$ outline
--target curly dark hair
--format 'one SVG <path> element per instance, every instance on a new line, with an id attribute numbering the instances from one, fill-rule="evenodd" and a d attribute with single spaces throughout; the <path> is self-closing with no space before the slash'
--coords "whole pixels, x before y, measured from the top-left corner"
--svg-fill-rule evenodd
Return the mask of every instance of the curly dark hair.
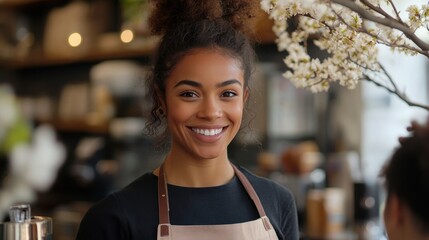
<path id="1" fill-rule="evenodd" d="M 428 205 L 429 201 L 429 120 L 425 125 L 421 125 L 415 122 L 408 129 L 413 132 L 409 137 L 401 138 L 401 146 L 396 149 L 391 159 L 384 168 L 380 174 L 385 177 L 385 184 L 389 195 L 394 193 L 404 203 L 408 206 L 420 224 L 420 228 L 424 233 L 429 234 L 429 209 Z"/>
<path id="2" fill-rule="evenodd" d="M 187 54 L 198 48 L 207 48 L 219 50 L 238 60 L 241 64 L 244 74 L 245 87 L 249 89 L 249 81 L 253 72 L 254 63 L 256 56 L 249 36 L 252 28 L 252 20 L 256 17 L 255 13 L 259 2 L 255 0 L 215 0 L 205 1 L 183 0 L 152 0 L 154 8 L 149 20 L 150 27 L 154 34 L 161 34 L 162 36 L 153 68 L 148 78 L 148 88 L 152 103 L 149 120 L 146 126 L 146 131 L 149 135 L 158 137 L 158 146 L 168 142 L 164 141 L 169 134 L 165 122 L 159 110 L 161 106 L 160 97 L 165 98 L 165 82 L 174 66 Z"/>
<path id="3" fill-rule="evenodd" d="M 248 34 L 252 33 L 254 29 L 251 22 L 255 19 L 255 17 L 259 3 L 257 0 L 215 0 L 205 1 L 183 0 L 177 0 L 173 1 L 169 0 L 150 0 L 153 4 L 154 8 L 149 20 L 149 24 L 153 33 L 164 35 L 171 30 L 184 23 L 188 24 L 202 20 L 219 20 L 221 19 L 227 22 L 235 29 L 241 32 Z"/>

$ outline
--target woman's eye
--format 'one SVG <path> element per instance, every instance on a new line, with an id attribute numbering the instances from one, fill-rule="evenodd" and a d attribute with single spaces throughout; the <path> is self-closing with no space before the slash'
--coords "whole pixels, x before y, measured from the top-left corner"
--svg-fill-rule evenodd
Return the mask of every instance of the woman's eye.
<path id="1" fill-rule="evenodd" d="M 229 98 L 234 97 L 238 95 L 233 91 L 226 91 L 222 93 L 222 97 L 223 97 Z"/>
<path id="2" fill-rule="evenodd" d="M 180 94 L 181 97 L 190 98 L 195 98 L 199 96 L 194 92 L 184 92 Z"/>

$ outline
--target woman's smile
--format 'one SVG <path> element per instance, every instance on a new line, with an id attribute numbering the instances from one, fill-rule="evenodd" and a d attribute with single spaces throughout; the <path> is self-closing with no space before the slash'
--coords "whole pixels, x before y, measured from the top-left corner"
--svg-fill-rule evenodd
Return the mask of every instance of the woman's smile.
<path id="1" fill-rule="evenodd" d="M 227 127 L 189 127 L 189 128 L 192 132 L 192 133 L 196 140 L 202 143 L 213 143 L 220 140 L 222 137 L 223 133 Z"/>
<path id="2" fill-rule="evenodd" d="M 222 132 L 223 128 L 206 129 L 202 128 L 192 128 L 192 131 L 198 134 L 198 135 L 211 136 L 216 136 L 220 134 Z"/>

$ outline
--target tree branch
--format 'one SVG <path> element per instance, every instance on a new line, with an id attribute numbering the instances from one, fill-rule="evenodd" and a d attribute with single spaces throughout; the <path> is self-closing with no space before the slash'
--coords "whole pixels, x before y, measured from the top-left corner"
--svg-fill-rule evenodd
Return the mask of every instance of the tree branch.
<path id="1" fill-rule="evenodd" d="M 388 0 L 394 11 L 397 17 L 397 19 L 400 23 L 404 23 L 403 22 L 400 16 L 398 11 L 397 10 L 397 9 L 392 0 Z"/>
<path id="2" fill-rule="evenodd" d="M 379 7 L 373 5 L 369 2 L 366 0 L 361 0 L 361 1 L 364 5 L 368 7 L 374 11 L 389 19 L 395 19 L 389 15 L 389 14 Z"/>
<path id="3" fill-rule="evenodd" d="M 409 106 L 416 107 L 429 111 L 429 106 L 428 106 L 411 101 L 408 97 L 405 96 L 405 94 L 396 89 L 396 90 L 391 89 L 385 85 L 382 84 L 376 81 L 369 76 L 365 74 L 364 76 L 364 80 L 371 82 L 377 86 L 383 88 L 389 92 L 397 96 L 398 97 Z"/>
<path id="4" fill-rule="evenodd" d="M 411 40 L 421 49 L 425 52 L 428 52 L 429 48 L 429 44 L 426 43 L 416 36 L 414 32 L 406 25 L 394 19 L 382 18 L 374 15 L 370 13 L 358 5 L 354 1 L 348 0 L 330 0 L 333 2 L 340 5 L 344 6 L 357 13 L 363 18 L 392 28 L 396 29 L 402 32 Z"/>
<path id="5" fill-rule="evenodd" d="M 378 63 L 378 64 L 382 70 L 384 74 L 388 79 L 389 81 L 392 85 L 395 91 L 399 91 L 399 90 L 396 84 L 391 76 L 386 70 L 384 66 L 379 62 Z"/>
<path id="6" fill-rule="evenodd" d="M 364 27 L 359 28 L 361 29 L 353 29 L 357 32 L 365 33 L 366 34 L 370 36 L 375 38 L 379 44 L 382 44 L 392 48 L 401 48 L 416 52 L 420 54 L 429 58 L 429 51 L 422 51 L 422 50 L 406 44 L 398 44 L 394 43 L 397 42 L 399 40 L 400 36 L 393 42 L 388 42 L 382 39 L 377 35 L 370 32 Z"/>
<path id="7" fill-rule="evenodd" d="M 332 10 L 336 15 L 340 21 L 344 24 L 350 29 L 354 31 L 363 33 L 368 35 L 376 39 L 377 39 L 378 43 L 385 45 L 389 47 L 398 48 L 402 48 L 410 50 L 421 54 L 429 58 L 429 51 L 424 51 L 420 49 L 413 47 L 409 45 L 403 44 L 398 45 L 398 44 L 388 42 L 380 38 L 379 36 L 372 33 L 368 31 L 364 25 L 362 23 L 362 27 L 358 29 L 351 26 L 344 20 L 340 14 L 333 9 Z M 398 36 L 398 38 L 396 41 L 400 38 Z"/>

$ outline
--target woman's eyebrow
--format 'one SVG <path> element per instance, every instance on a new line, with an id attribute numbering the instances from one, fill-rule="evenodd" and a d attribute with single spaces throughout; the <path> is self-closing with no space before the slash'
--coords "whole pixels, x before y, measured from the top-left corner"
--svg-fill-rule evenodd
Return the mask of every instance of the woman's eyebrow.
<path id="1" fill-rule="evenodd" d="M 178 82 L 174 87 L 175 88 L 181 85 L 189 85 L 195 87 L 202 87 L 201 83 L 195 81 L 189 80 L 182 80 Z"/>
<path id="2" fill-rule="evenodd" d="M 219 88 L 222 87 L 223 87 L 234 84 L 238 84 L 238 85 L 242 86 L 242 84 L 239 80 L 235 79 L 230 79 L 232 80 L 229 80 L 222 82 L 218 84 L 215 85 Z"/>
<path id="3" fill-rule="evenodd" d="M 175 88 L 182 85 L 187 85 L 195 87 L 202 87 L 202 84 L 198 82 L 191 80 L 182 80 L 178 82 L 174 87 Z M 232 79 L 216 84 L 216 87 L 219 88 L 234 84 L 238 84 L 238 85 L 242 86 L 242 84 L 239 80 L 235 79 Z"/>

